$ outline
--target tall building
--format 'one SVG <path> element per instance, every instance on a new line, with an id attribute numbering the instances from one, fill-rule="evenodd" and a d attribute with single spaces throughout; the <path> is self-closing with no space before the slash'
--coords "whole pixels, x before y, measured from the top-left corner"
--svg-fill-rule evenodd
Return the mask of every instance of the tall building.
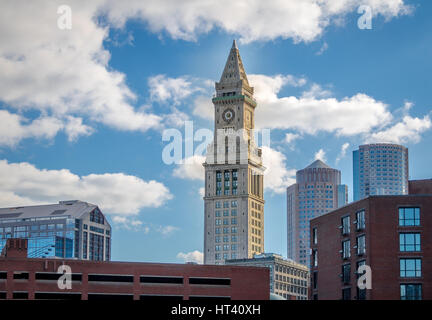
<path id="1" fill-rule="evenodd" d="M 203 265 L 187 264 L 92 261 L 64 259 L 41 258 L 31 259 L 27 258 L 27 239 L 8 239 L 4 252 L 0 257 L 0 300 L 4 299 L 87 300 L 127 300 L 164 301 L 171 302 L 185 300 L 197 301 L 205 299 L 230 300 L 269 300 L 269 274 L 267 269 L 255 267 Z M 59 278 L 63 276 L 62 266 L 70 267 L 72 272 L 70 288 L 61 288 L 58 284 Z"/>
<path id="2" fill-rule="evenodd" d="M 273 253 L 262 253 L 264 254 L 255 255 L 250 259 L 240 259 L 226 260 L 225 265 L 254 266 L 265 267 L 269 269 L 270 277 L 270 292 L 286 299 L 306 300 L 308 299 L 309 277 L 309 268 L 306 266 L 295 262 L 289 259 L 285 259 L 281 256 Z"/>
<path id="3" fill-rule="evenodd" d="M 89 203 L 76 200 L 70 201 L 61 201 L 57 204 L 4 208 L 0 208 L 0 252 L 4 247 L 8 238 L 21 238 L 28 239 L 28 258 L 47 258 L 51 257 L 62 258 L 72 258 L 88 260 L 110 260 L 111 240 L 111 228 L 103 214 L 97 206 Z"/>
<path id="4" fill-rule="evenodd" d="M 422 180 L 418 181 L 409 181 L 409 195 L 398 195 L 370 196 L 311 220 L 312 265 L 311 270 L 311 298 L 321 300 L 348 300 L 352 299 L 365 300 L 409 300 L 432 299 L 432 266 L 430 262 L 432 255 L 432 214 L 432 180 Z M 370 286 L 366 288 L 357 286 L 367 276 L 361 268 L 370 268 Z"/>
<path id="5" fill-rule="evenodd" d="M 354 201 L 362 199 L 370 195 L 402 195 L 408 193 L 408 181 L 409 177 L 408 160 L 408 149 L 404 146 L 393 144 L 370 144 L 366 145 L 361 145 L 358 150 L 353 151 L 353 179 Z"/>
<path id="6" fill-rule="evenodd" d="M 347 203 L 347 185 L 341 185 L 341 172 L 330 167 L 321 160 L 316 160 L 312 164 L 296 173 L 296 183 L 287 188 L 287 254 L 288 258 L 305 265 L 309 266 L 310 260 L 309 225 L 310 219 L 317 217 Z"/>
<path id="7" fill-rule="evenodd" d="M 203 164 L 205 168 L 205 188 L 204 203 L 205 207 L 204 246 L 204 264 L 222 264 L 226 259 L 251 258 L 254 254 L 264 252 L 264 211 L 262 163 L 261 150 L 256 146 L 253 135 L 254 123 L 254 112 L 257 104 L 253 97 L 254 90 L 249 84 L 236 43 L 234 40 L 223 72 L 219 82 L 215 84 L 216 94 L 212 101 L 214 105 L 215 131 L 213 142 L 208 146 L 206 162 Z"/>

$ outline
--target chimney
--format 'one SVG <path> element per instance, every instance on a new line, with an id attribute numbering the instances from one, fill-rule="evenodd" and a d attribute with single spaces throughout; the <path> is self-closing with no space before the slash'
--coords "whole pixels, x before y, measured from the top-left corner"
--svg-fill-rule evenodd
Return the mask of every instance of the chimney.
<path id="1" fill-rule="evenodd" d="M 12 239 L 7 239 L 7 242 L 2 251 L 1 254 L 2 257 L 11 258 L 27 258 L 27 255 L 28 243 L 27 239 L 15 238 L 10 238 Z"/>

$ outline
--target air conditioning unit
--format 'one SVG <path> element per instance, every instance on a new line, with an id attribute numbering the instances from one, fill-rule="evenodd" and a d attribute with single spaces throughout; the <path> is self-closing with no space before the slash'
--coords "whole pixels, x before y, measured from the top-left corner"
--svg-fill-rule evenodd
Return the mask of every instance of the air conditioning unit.
<path id="1" fill-rule="evenodd" d="M 356 249 L 359 247 L 356 245 L 354 245 L 353 248 Z"/>
<path id="2" fill-rule="evenodd" d="M 341 225 L 337 228 L 342 229 L 344 227 Z"/>
<path id="3" fill-rule="evenodd" d="M 343 250 L 340 250 L 339 253 L 343 253 Z"/>

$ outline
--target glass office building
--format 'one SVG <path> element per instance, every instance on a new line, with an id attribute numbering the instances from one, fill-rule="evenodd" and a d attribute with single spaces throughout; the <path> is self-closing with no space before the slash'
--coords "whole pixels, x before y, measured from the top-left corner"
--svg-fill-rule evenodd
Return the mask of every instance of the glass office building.
<path id="1" fill-rule="evenodd" d="M 408 149 L 404 146 L 393 144 L 370 144 L 366 145 L 361 145 L 358 150 L 353 151 L 353 195 L 354 201 L 360 200 L 371 195 L 404 195 L 408 194 L 408 181 L 409 177 L 408 164 Z"/>
<path id="2" fill-rule="evenodd" d="M 310 219 L 320 216 L 339 207 L 346 205 L 348 201 L 348 186 L 341 184 L 341 171 L 330 167 L 321 160 L 316 160 L 312 164 L 296 173 L 296 183 L 287 188 L 287 254 L 288 258 L 305 265 L 309 266 L 310 262 L 310 234 L 309 223 Z"/>
<path id="3" fill-rule="evenodd" d="M 74 200 L 72 201 L 62 201 L 58 204 L 8 208 L 0 208 L 0 252 L 4 247 L 8 238 L 28 238 L 28 258 L 64 258 L 106 261 L 110 261 L 111 235 L 111 228 L 99 208 L 95 205 L 80 201 Z"/>

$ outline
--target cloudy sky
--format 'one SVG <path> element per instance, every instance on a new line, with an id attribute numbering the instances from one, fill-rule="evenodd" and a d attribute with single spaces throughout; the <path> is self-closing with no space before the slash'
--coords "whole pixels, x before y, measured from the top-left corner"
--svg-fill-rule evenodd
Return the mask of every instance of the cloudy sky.
<path id="1" fill-rule="evenodd" d="M 406 145 L 410 152 L 410 178 L 431 178 L 432 141 L 431 110 L 432 3 L 426 1 L 390 0 L 258 0 L 118 1 L 110 0 L 84 1 L 0 1 L 0 203 L 1 207 L 78 199 L 98 204 L 113 225 L 113 260 L 177 262 L 202 259 L 203 235 L 203 183 L 202 154 L 189 157 L 189 164 L 164 164 L 161 153 L 167 144 L 162 138 L 163 130 L 176 128 L 184 135 L 184 121 L 192 121 L 195 130 L 213 127 L 211 98 L 214 91 L 214 81 L 219 80 L 233 39 L 237 39 L 250 84 L 256 88 L 256 127 L 271 130 L 271 145 L 264 148 L 265 176 L 265 251 L 286 254 L 286 217 L 285 190 L 294 180 L 295 172 L 319 158 L 342 171 L 343 182 L 352 190 L 352 151 L 365 142 L 394 142 Z M 372 29 L 359 29 L 365 12 L 358 9 L 362 5 L 370 6 Z M 68 7 L 72 18 L 69 25 Z"/>

